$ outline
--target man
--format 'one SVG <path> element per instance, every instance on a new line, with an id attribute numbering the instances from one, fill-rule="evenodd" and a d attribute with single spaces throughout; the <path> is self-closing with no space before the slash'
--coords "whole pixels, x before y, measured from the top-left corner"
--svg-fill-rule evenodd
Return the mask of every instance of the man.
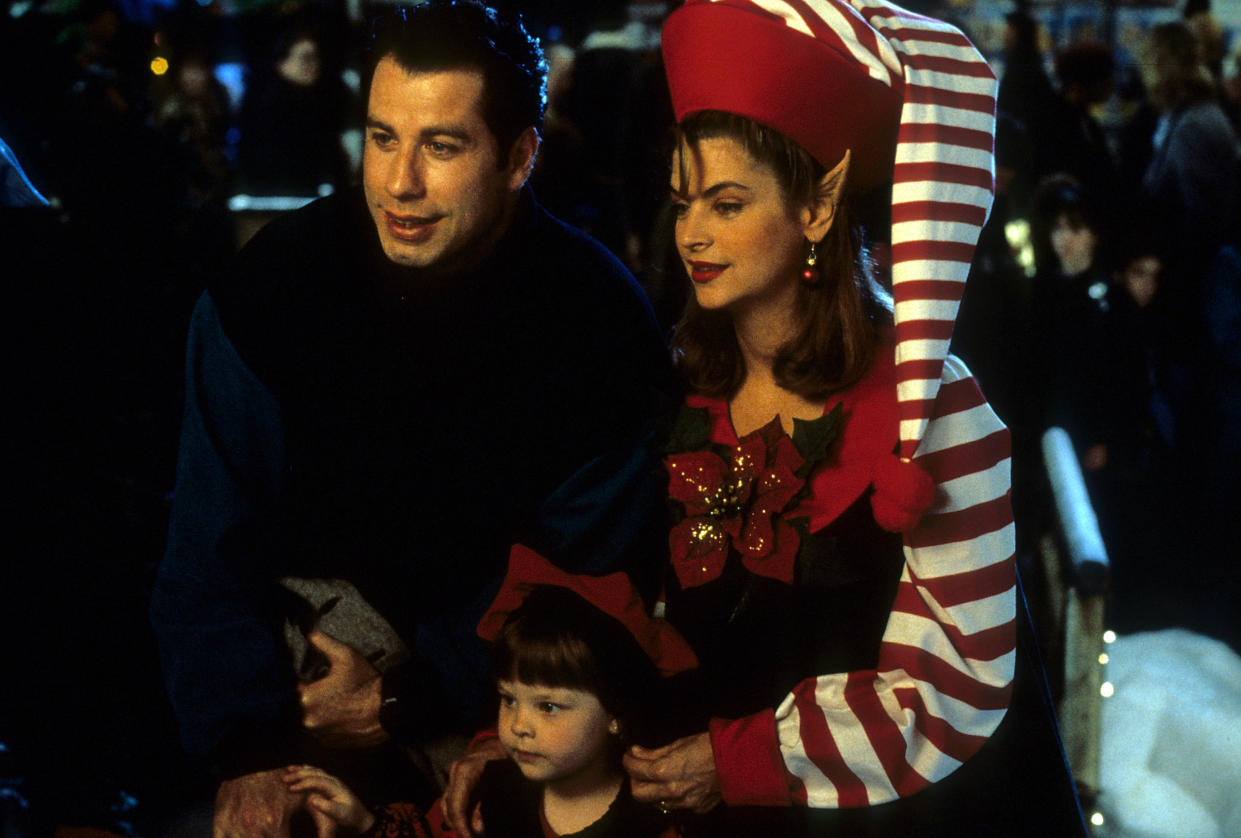
<path id="1" fill-rule="evenodd" d="M 538 149 L 546 69 L 538 44 L 516 23 L 472 3 L 437 0 L 388 14 L 373 34 L 362 188 L 321 200 L 266 227 L 245 247 L 229 277 L 205 293 L 195 312 L 188 343 L 186 408 L 168 546 L 151 605 L 170 691 L 188 749 L 212 757 L 223 777 L 215 804 L 215 837 L 287 835 L 289 818 L 303 801 L 285 791 L 282 768 L 291 762 L 332 761 L 340 772 L 398 741 L 431 756 L 437 742 L 495 720 L 494 694 L 476 624 L 498 587 L 512 542 L 526 543 L 578 573 L 627 568 L 650 593 L 662 541 L 660 488 L 647 443 L 672 381 L 658 327 L 635 281 L 600 245 L 543 213 L 524 187 Z M 405 643 L 408 661 L 383 669 L 326 631 L 310 631 L 311 653 L 327 676 L 297 684 L 280 631 L 286 594 L 277 579 L 348 580 Z M 321 617 L 338 601 L 330 598 L 315 611 Z"/>

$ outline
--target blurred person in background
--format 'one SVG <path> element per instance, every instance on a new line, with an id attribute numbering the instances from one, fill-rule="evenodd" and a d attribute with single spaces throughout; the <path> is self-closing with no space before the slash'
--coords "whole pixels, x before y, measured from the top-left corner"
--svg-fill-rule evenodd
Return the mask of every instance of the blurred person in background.
<path id="1" fill-rule="evenodd" d="M 1117 524 L 1119 483 L 1138 431 L 1134 405 L 1145 379 L 1138 350 L 1125 330 L 1117 296 L 1127 293 L 1115 285 L 1110 269 L 1103 213 L 1095 195 L 1070 175 L 1057 175 L 1043 180 L 1035 190 L 1031 222 L 1037 269 L 1032 296 L 1034 348 L 1039 363 L 1043 427 L 1062 426 L 1070 435 L 1080 459 L 1106 538 Z"/>
<path id="2" fill-rule="evenodd" d="M 262 195 L 319 196 L 343 187 L 350 179 L 349 158 L 342 141 L 351 116 L 351 94 L 328 60 L 320 31 L 306 22 L 291 22 L 277 37 L 271 62 L 250 72 L 241 109 L 238 157 L 241 190 Z"/>
<path id="3" fill-rule="evenodd" d="M 1215 81 L 1204 60 L 1201 44 L 1185 22 L 1175 21 L 1153 27 L 1142 47 L 1140 65 L 1148 95 L 1161 114 L 1153 140 L 1152 154 L 1142 181 L 1145 197 L 1158 216 L 1169 254 L 1169 281 L 1181 285 L 1185 296 L 1200 297 L 1201 276 L 1221 244 L 1236 243 L 1241 227 L 1241 142 L 1219 103 Z"/>
<path id="4" fill-rule="evenodd" d="M 1150 160 L 1143 179 L 1144 202 L 1155 214 L 1168 260 L 1163 277 L 1168 293 L 1178 363 L 1192 373 L 1180 442 L 1187 461 L 1197 466 L 1204 518 L 1202 524 L 1219 549 L 1228 550 L 1234 536 L 1225 522 L 1235 517 L 1230 507 L 1238 496 L 1238 474 L 1241 470 L 1241 379 L 1236 336 L 1238 332 L 1237 300 L 1241 281 L 1237 249 L 1241 239 L 1241 140 L 1220 104 L 1218 89 L 1206 62 L 1202 45 L 1185 21 L 1173 21 L 1153 27 L 1143 45 L 1140 64 L 1151 100 L 1160 113 Z"/>
<path id="5" fill-rule="evenodd" d="M 1063 172 L 1072 175 L 1086 187 L 1100 205 L 1105 219 L 1110 221 L 1119 195 L 1118 167 L 1104 131 L 1092 111 L 1109 99 L 1115 87 L 1115 61 L 1110 47 L 1100 42 L 1084 41 L 1069 45 L 1055 56 L 1055 72 L 1059 85 L 1055 106 L 1041 117 L 1046 127 L 1035 132 L 1040 178 Z"/>

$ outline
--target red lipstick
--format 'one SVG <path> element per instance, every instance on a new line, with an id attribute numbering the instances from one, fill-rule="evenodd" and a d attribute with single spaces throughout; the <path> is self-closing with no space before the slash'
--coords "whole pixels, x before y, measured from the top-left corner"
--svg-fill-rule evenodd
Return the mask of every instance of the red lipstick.
<path id="1" fill-rule="evenodd" d="M 689 266 L 690 278 L 696 283 L 703 284 L 711 281 L 722 273 L 726 266 L 713 263 L 697 261 L 690 261 Z"/>

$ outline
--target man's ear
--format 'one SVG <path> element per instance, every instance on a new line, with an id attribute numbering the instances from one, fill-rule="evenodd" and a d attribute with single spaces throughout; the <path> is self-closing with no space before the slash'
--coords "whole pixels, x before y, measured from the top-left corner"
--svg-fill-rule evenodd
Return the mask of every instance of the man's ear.
<path id="1" fill-rule="evenodd" d="M 512 192 L 522 188 L 528 179 L 533 169 L 540 143 L 540 137 L 537 130 L 532 126 L 528 126 L 518 137 L 510 150 L 507 170 L 509 174 L 509 188 Z"/>
<path id="2" fill-rule="evenodd" d="M 817 243 L 825 237 L 835 219 L 837 207 L 843 199 L 851 158 L 851 152 L 847 150 L 837 165 L 823 176 L 817 185 L 809 203 L 802 211 L 803 234 L 809 241 Z"/>

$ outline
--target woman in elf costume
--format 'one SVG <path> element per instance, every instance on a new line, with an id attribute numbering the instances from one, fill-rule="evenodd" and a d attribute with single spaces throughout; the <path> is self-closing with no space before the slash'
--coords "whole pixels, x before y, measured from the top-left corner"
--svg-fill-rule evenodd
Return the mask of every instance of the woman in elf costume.
<path id="1" fill-rule="evenodd" d="M 635 797 L 685 815 L 685 829 L 711 835 L 1080 835 L 1084 830 L 1038 664 L 1030 647 L 1015 563 L 1007 432 L 948 345 L 958 302 L 993 191 L 994 74 L 964 36 L 952 27 L 876 0 L 688 0 L 664 25 L 663 50 L 679 132 L 671 168 L 676 245 L 693 293 L 672 345 L 690 392 L 666 457 L 674 512 L 665 615 L 693 645 L 702 666 L 685 676 L 673 707 L 688 735 L 658 749 L 633 748 L 626 759 Z M 880 232 L 889 242 L 891 298 L 882 290 L 855 224 L 867 196 L 890 188 Z"/>

